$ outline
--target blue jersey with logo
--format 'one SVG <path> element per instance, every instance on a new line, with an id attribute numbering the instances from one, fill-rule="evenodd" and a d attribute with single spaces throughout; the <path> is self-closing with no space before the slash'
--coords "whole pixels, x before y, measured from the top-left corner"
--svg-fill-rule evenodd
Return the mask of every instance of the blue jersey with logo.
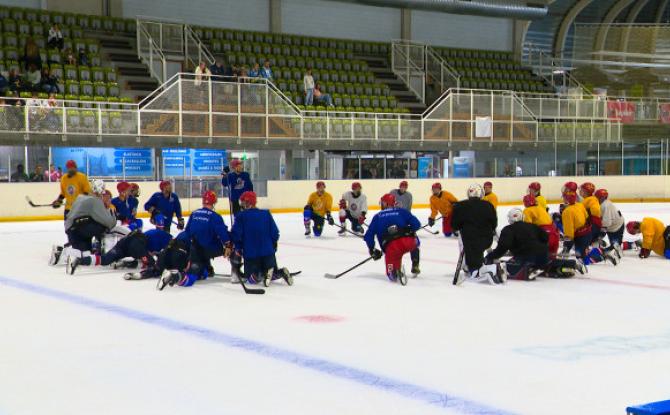
<path id="1" fill-rule="evenodd" d="M 223 245 L 230 240 L 228 229 L 222 217 L 217 213 L 207 208 L 201 208 L 191 213 L 186 227 L 184 231 L 190 238 L 195 240 L 201 247 L 209 251 L 217 251 L 222 249 Z"/>
<path id="2" fill-rule="evenodd" d="M 130 221 L 134 219 L 132 208 L 130 207 L 130 199 L 122 200 L 118 197 L 111 199 L 111 203 L 114 205 L 116 212 L 116 216 L 118 220 L 122 221 Z"/>
<path id="3" fill-rule="evenodd" d="M 384 248 L 384 237 L 388 235 L 388 229 L 395 225 L 399 230 L 408 227 L 414 232 L 418 231 L 421 225 L 418 219 L 407 210 L 400 208 L 389 208 L 381 211 L 374 216 L 364 236 L 364 239 L 369 249 L 375 248 L 375 238 L 377 238 L 380 246 Z"/>
<path id="4" fill-rule="evenodd" d="M 152 207 L 165 216 L 168 221 L 172 221 L 173 216 L 176 214 L 177 218 L 181 218 L 182 214 L 181 205 L 178 197 L 175 193 L 171 193 L 168 198 L 161 192 L 155 192 L 145 204 L 144 207 L 147 212 Z"/>
<path id="5" fill-rule="evenodd" d="M 227 174 L 227 177 L 222 180 L 222 184 L 227 187 L 229 187 L 230 193 L 230 201 L 239 201 L 240 196 L 247 191 L 253 191 L 253 184 L 251 180 L 250 176 L 248 172 L 243 172 L 239 173 L 235 172 L 231 172 Z"/>
<path id="6" fill-rule="evenodd" d="M 266 210 L 262 210 L 255 208 L 242 211 L 237 215 L 231 231 L 234 244 L 237 250 L 241 250 L 244 258 L 249 259 L 258 258 L 275 254 L 275 247 L 279 237 L 279 230 L 270 212 Z"/>
<path id="7" fill-rule="evenodd" d="M 159 252 L 165 248 L 166 248 L 172 238 L 171 234 L 161 229 L 152 229 L 144 233 L 147 239 L 147 252 Z"/>

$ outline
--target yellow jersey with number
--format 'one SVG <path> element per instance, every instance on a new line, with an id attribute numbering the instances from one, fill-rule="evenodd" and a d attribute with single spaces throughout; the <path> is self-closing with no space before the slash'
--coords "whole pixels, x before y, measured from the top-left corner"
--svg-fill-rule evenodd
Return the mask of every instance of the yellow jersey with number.
<path id="1" fill-rule="evenodd" d="M 642 248 L 648 249 L 654 252 L 660 256 L 664 256 L 665 244 L 664 237 L 665 225 L 660 220 L 649 217 L 644 217 L 640 224 L 640 231 L 643 237 L 642 244 Z"/>
<path id="2" fill-rule="evenodd" d="M 536 205 L 525 208 L 523 212 L 523 219 L 525 222 L 533 224 L 537 226 L 543 226 L 550 225 L 553 223 L 552 219 L 548 213 L 545 208 Z"/>
<path id="3" fill-rule="evenodd" d="M 76 198 L 82 194 L 90 194 L 91 192 L 90 184 L 86 175 L 80 172 L 76 172 L 73 176 L 66 175 L 62 176 L 60 186 L 61 190 L 61 194 L 65 199 L 65 209 L 70 210 Z"/>

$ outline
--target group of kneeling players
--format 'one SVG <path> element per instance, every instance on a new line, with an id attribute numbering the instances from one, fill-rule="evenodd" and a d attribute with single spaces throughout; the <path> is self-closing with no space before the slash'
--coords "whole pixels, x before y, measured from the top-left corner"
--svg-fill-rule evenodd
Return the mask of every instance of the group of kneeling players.
<path id="1" fill-rule="evenodd" d="M 405 285 L 408 280 L 401 262 L 404 255 L 410 253 L 412 277 L 420 273 L 420 241 L 417 233 L 424 228 L 428 231 L 440 220 L 444 237 L 458 237 L 462 253 L 463 273 L 457 272 L 456 285 L 468 278 L 474 282 L 504 283 L 508 278 L 530 280 L 540 276 L 563 278 L 586 272 L 586 265 L 606 261 L 617 266 L 625 249 L 638 249 L 640 258 L 647 258 L 651 252 L 670 258 L 670 228 L 652 217 L 625 225 L 621 214 L 610 200 L 605 189 L 596 190 L 592 183 L 567 182 L 563 187 L 560 211 L 550 215 L 538 181 L 531 183 L 523 199 L 524 209 L 512 208 L 508 214 L 508 224 L 497 234 L 497 198 L 490 182 L 468 186 L 467 199 L 460 201 L 436 182 L 432 187 L 429 222 L 424 226 L 411 212 L 413 199 L 406 181 L 380 199 L 381 210 L 366 224 L 368 205 L 360 183 L 355 182 L 339 201 L 339 225 L 332 217 L 333 198 L 325 189 L 325 182 L 318 182 L 316 191 L 310 195 L 304 210 L 305 236 L 320 236 L 326 223 L 339 228 L 339 235 L 353 234 L 364 239 L 372 259 L 385 258 L 385 272 L 389 280 Z M 168 181 L 160 182 L 160 188 L 144 206 L 155 228 L 144 232 L 142 220 L 137 218 L 139 186 L 124 182 L 117 184 L 119 195 L 114 198 L 101 180 L 88 181 L 72 161 L 67 163 L 68 171 L 61 181 L 61 193 L 52 205 L 59 208 L 65 201 L 65 227 L 68 243 L 52 248 L 50 265 L 64 263 L 68 274 L 74 274 L 80 266 L 111 266 L 115 268 L 140 268 L 140 272 L 127 272 L 123 278 L 130 280 L 159 277 L 158 288 L 162 290 L 167 285 L 191 286 L 197 281 L 214 275 L 211 259 L 221 256 L 230 260 L 232 282 L 241 280 L 252 284 L 262 282 L 267 286 L 274 280 L 282 279 L 292 286 L 293 278 L 287 269 L 278 267 L 275 255 L 280 233 L 270 212 L 256 208 L 257 201 L 248 174 L 242 171 L 241 162 L 233 160 L 234 172 L 226 171 L 223 181 L 229 190 L 235 216 L 230 232 L 221 216 L 214 211 L 218 198 L 212 190 L 202 194 L 202 207 L 191 213 L 187 225 L 183 219 L 179 200 Z M 622 241 L 625 227 L 632 235 L 643 234 L 642 242 L 632 243 Z M 174 239 L 169 231 L 175 217 L 179 233 Z M 573 248 L 575 255 L 573 259 L 567 259 Z M 501 263 L 501 258 L 512 255 Z"/>

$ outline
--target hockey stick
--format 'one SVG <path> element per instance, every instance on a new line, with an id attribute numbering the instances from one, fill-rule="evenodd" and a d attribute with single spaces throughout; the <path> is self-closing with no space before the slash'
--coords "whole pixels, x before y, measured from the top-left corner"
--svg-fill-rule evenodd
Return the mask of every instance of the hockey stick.
<path id="1" fill-rule="evenodd" d="M 260 295 L 265 294 L 265 290 L 260 288 L 248 288 L 245 283 L 244 281 L 244 277 L 239 277 L 239 281 L 243 289 L 246 294 L 253 294 Z"/>
<path id="2" fill-rule="evenodd" d="M 461 271 L 464 258 L 464 252 L 465 251 L 461 250 L 457 264 L 453 280 L 453 285 L 458 285 L 458 282 Z"/>
<path id="3" fill-rule="evenodd" d="M 24 197 L 30 206 L 35 208 L 42 207 L 53 207 L 53 205 L 52 203 L 46 204 L 36 204 L 31 200 L 29 196 Z"/>
<path id="4" fill-rule="evenodd" d="M 418 230 L 423 230 L 434 235 L 438 235 L 439 233 L 439 231 L 432 231 L 431 229 L 427 229 L 429 228 L 429 225 L 427 224 L 425 225 Z"/>
<path id="5" fill-rule="evenodd" d="M 343 226 L 333 223 L 333 226 L 335 226 L 343 230 L 348 233 L 358 237 L 362 239 L 364 237 L 350 230 Z"/>
<path id="6" fill-rule="evenodd" d="M 327 273 L 323 276 L 326 278 L 331 279 L 337 279 L 355 269 L 359 267 L 373 259 L 373 257 L 371 256 L 350 268 L 336 275 L 331 274 Z"/>

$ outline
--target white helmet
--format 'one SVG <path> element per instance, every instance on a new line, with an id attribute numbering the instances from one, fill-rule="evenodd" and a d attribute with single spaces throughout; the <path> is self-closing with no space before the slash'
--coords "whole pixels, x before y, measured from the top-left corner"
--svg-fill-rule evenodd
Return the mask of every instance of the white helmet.
<path id="1" fill-rule="evenodd" d="M 482 186 L 477 183 L 476 183 L 469 185 L 467 192 L 468 198 L 477 198 L 481 199 L 483 197 L 484 193 Z"/>
<path id="2" fill-rule="evenodd" d="M 523 213 L 521 209 L 517 208 L 513 208 L 508 212 L 507 216 L 509 224 L 513 224 L 513 223 L 522 221 L 523 219 Z"/>
<path id="3" fill-rule="evenodd" d="M 104 181 L 103 181 L 99 179 L 95 179 L 91 181 L 91 189 L 93 193 L 98 194 L 103 194 L 106 190 Z"/>

